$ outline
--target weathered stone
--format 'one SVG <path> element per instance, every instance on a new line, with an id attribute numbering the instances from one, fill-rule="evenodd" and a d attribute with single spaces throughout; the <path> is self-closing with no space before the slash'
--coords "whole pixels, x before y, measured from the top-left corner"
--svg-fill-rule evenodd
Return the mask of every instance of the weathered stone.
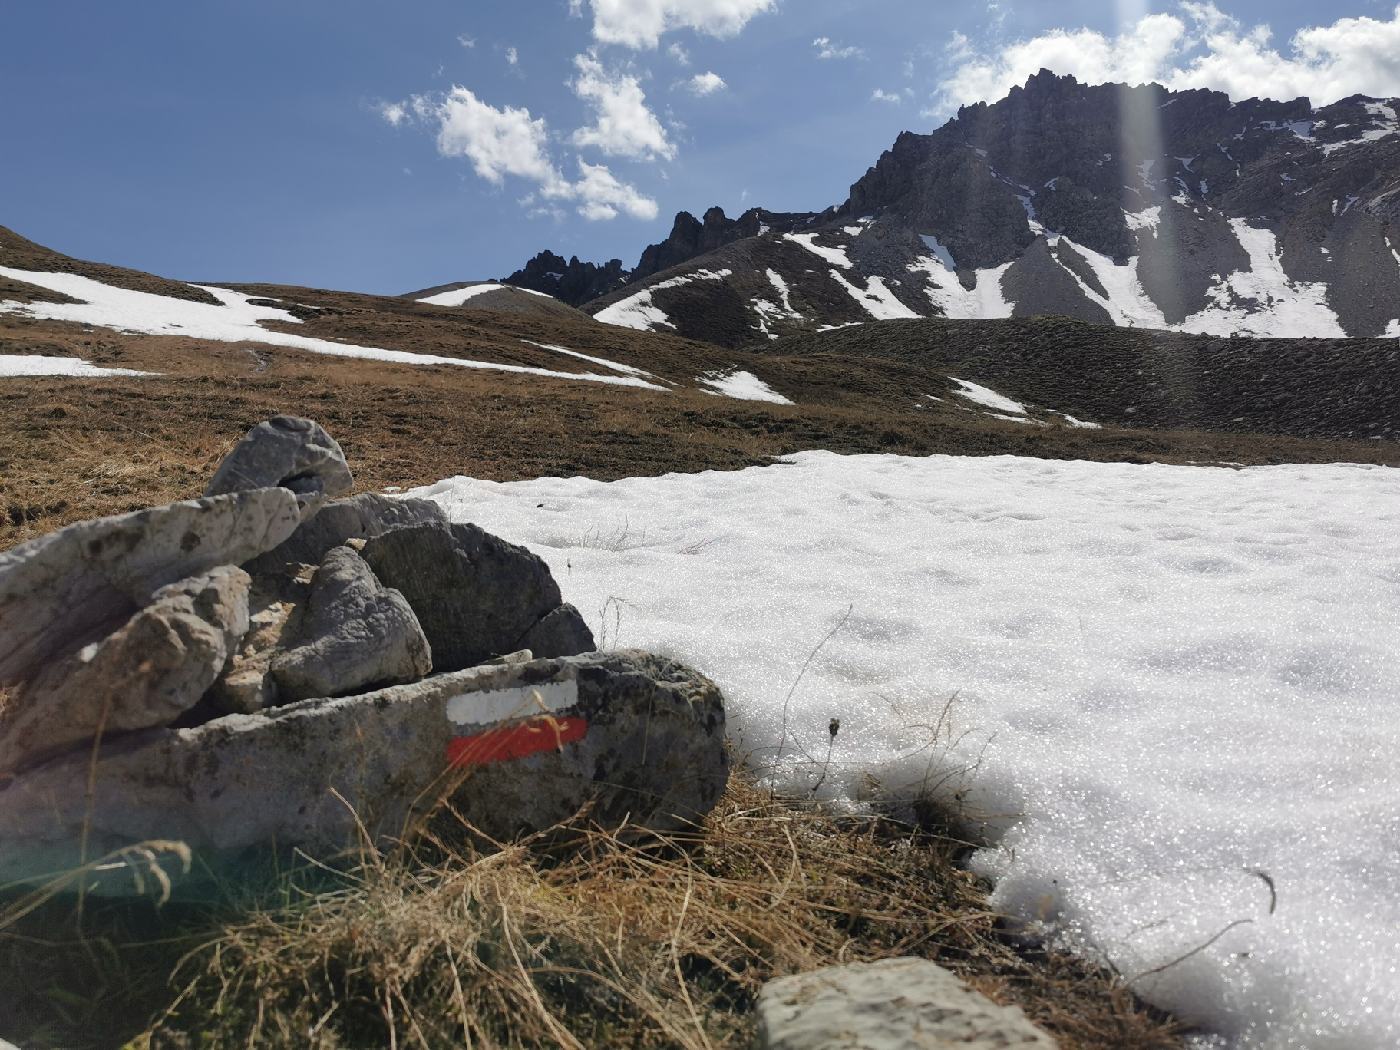
<path id="1" fill-rule="evenodd" d="M 249 578 L 241 569 L 226 567 L 166 587 L 114 634 L 44 668 L 22 688 L 0 719 L 0 775 L 40 761 L 103 736 L 168 725 L 192 708 L 215 680 L 247 630 Z"/>
<path id="2" fill-rule="evenodd" d="M 440 671 L 462 670 L 497 655 L 528 647 L 523 639 L 538 622 L 562 604 L 562 596 L 545 563 L 534 554 L 466 523 L 398 529 L 368 541 L 362 554 L 383 584 L 401 591 L 417 615 L 432 648 L 436 668 Z"/>
<path id="3" fill-rule="evenodd" d="M 310 420 L 291 416 L 277 416 L 250 429 L 220 465 L 206 491 L 206 497 L 239 491 L 278 487 L 292 491 L 313 509 L 323 501 L 348 493 L 353 485 L 353 478 L 340 446 L 320 425 Z"/>
<path id="4" fill-rule="evenodd" d="M 418 499 L 393 499 L 378 494 L 368 493 L 325 504 L 313 518 L 304 524 L 282 545 L 244 566 L 253 575 L 283 571 L 287 565 L 318 565 L 327 552 L 352 540 L 373 538 L 395 529 L 431 523 L 446 524 L 447 518 L 438 503 Z"/>
<path id="5" fill-rule="evenodd" d="M 254 716 L 233 715 L 196 728 L 154 730 L 105 744 L 91 768 L 92 792 L 86 792 L 90 755 L 64 756 L 0 787 L 0 881 L 32 879 L 76 865 L 85 825 L 90 858 L 152 838 L 183 840 L 216 870 L 245 848 L 273 843 L 328 858 L 360 844 L 362 832 L 383 843 L 401 836 L 443 799 L 482 833 L 500 838 L 549 828 L 591 801 L 590 820 L 664 830 L 687 826 L 712 808 L 725 787 L 728 770 L 723 699 L 712 682 L 678 664 L 649 654 L 623 652 L 518 664 L 487 665 L 353 698 L 308 701 Z M 131 881 L 113 872 L 109 892 L 132 892 Z"/>
<path id="6" fill-rule="evenodd" d="M 241 645 L 223 674 L 204 699 L 209 709 L 205 721 L 229 713 L 251 714 L 279 704 L 278 686 L 270 673 L 272 660 L 282 652 L 295 646 L 302 610 L 306 606 L 311 590 L 309 572 L 305 579 L 276 574 L 254 577 L 249 599 L 250 625 Z"/>
<path id="7" fill-rule="evenodd" d="M 0 687 L 19 686 L 45 666 L 109 635 L 132 617 L 162 587 L 206 572 L 220 565 L 241 564 L 282 543 L 297 527 L 300 517 L 295 495 L 275 487 L 156 507 L 120 516 L 79 523 L 0 554 Z"/>
<path id="8" fill-rule="evenodd" d="M 757 1006 L 760 1050 L 985 1050 L 1053 1050 L 1057 1042 L 1029 1022 L 1019 1007 L 1001 1007 L 965 985 L 956 975 L 925 959 L 906 958 L 837 967 L 771 981 L 760 993 Z"/>
<path id="9" fill-rule="evenodd" d="M 371 686 L 383 686 L 415 681 L 432 672 L 432 653 L 414 612 L 399 592 L 382 586 L 363 559 L 349 547 L 336 547 L 328 553 L 315 574 L 298 630 L 301 645 L 274 656 L 269 667 L 282 701 L 347 695 Z"/>
<path id="10" fill-rule="evenodd" d="M 594 651 L 597 647 L 591 631 L 576 608 L 569 604 L 564 604 L 548 614 L 530 629 L 519 644 L 528 649 L 538 658 L 554 658 L 577 655 Z"/>

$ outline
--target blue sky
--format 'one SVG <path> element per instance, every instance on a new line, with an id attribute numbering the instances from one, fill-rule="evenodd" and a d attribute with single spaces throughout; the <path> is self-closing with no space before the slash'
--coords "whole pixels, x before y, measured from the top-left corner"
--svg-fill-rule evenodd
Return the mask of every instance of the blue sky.
<path id="1" fill-rule="evenodd" d="M 0 223 L 70 254 L 197 280 L 256 280 L 393 293 L 450 281 L 502 276 L 542 249 L 633 264 L 644 244 L 664 237 L 676 210 L 814 209 L 835 203 L 902 130 L 930 130 L 963 101 L 995 97 L 1041 63 L 1091 79 L 1151 79 L 1247 94 L 1400 94 L 1400 9 L 1393 1 L 1185 3 L 995 0 L 958 4 L 921 0 L 437 0 L 139 0 L 21 0 L 6 6 L 6 60 L 0 64 L 0 113 L 8 158 L 0 167 Z"/>

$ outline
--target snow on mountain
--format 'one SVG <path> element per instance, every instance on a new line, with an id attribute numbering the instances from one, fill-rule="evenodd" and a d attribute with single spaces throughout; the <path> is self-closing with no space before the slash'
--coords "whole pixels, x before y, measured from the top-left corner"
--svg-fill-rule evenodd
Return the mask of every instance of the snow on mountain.
<path id="1" fill-rule="evenodd" d="M 147 376 L 153 373 L 127 369 L 100 367 L 83 360 L 74 358 L 38 355 L 16 355 L 0 354 L 0 378 L 15 377 L 66 376 L 80 378 L 95 378 L 121 376 Z"/>
<path id="2" fill-rule="evenodd" d="M 579 374 L 517 365 L 367 347 L 287 333 L 263 327 L 261 321 L 301 324 L 292 314 L 245 294 L 210 286 L 198 286 L 220 301 L 218 306 L 114 287 L 80 275 L 65 273 L 43 273 L 0 267 L 0 276 L 53 291 L 80 301 L 73 303 L 21 303 L 0 301 L 0 313 L 79 323 L 122 331 L 229 342 L 252 342 L 347 358 L 361 358 L 418 366 L 446 366 L 497 371 L 566 380 L 661 390 L 665 388 L 634 375 Z"/>
<path id="3" fill-rule="evenodd" d="M 1393 763 L 1400 746 L 1400 648 L 1400 475 L 1382 468 L 1311 466 L 1229 469 L 935 456 L 925 459 L 807 453 L 749 471 L 602 481 L 550 479 L 506 485 L 458 478 L 414 493 L 538 553 L 569 580 L 571 598 L 594 620 L 626 596 L 608 639 L 681 658 L 712 676 L 726 693 L 734 745 L 783 791 L 859 802 L 872 794 L 961 793 L 994 840 L 975 863 L 996 885 L 993 904 L 1035 933 L 1106 959 L 1148 1000 L 1245 1046 L 1379 1050 L 1399 1046 L 1400 790 Z M 645 541 L 623 550 L 588 543 L 624 523 Z"/>
<path id="4" fill-rule="evenodd" d="M 751 222 L 751 235 L 713 214 L 714 237 L 680 237 L 649 250 L 651 259 L 684 258 L 687 269 L 729 273 L 702 291 L 678 292 L 675 268 L 639 278 L 587 307 L 602 321 L 679 333 L 729 346 L 864 321 L 925 317 L 980 319 L 1060 314 L 1094 322 L 1204 334 L 1273 337 L 1395 336 L 1400 318 L 1400 101 L 1352 98 L 1315 110 L 1305 100 L 1233 102 L 1209 90 L 1173 93 L 1158 86 L 1084 85 L 1043 72 L 997 104 L 968 107 L 932 135 L 905 134 L 853 187 L 846 204 L 779 229 Z M 787 289 L 781 307 L 772 297 L 770 274 Z M 720 246 L 695 258 L 707 242 Z"/>

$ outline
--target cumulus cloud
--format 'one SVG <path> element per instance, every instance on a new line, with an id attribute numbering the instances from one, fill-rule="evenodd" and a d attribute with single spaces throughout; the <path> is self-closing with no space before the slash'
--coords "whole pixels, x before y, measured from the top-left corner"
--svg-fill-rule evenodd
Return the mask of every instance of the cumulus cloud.
<path id="1" fill-rule="evenodd" d="M 871 101 L 880 102 L 890 104 L 897 104 L 902 101 L 901 96 L 897 93 L 888 92 L 877 87 L 872 94 Z"/>
<path id="2" fill-rule="evenodd" d="M 1364 16 L 1343 18 L 1331 24 L 1303 28 L 1282 47 L 1275 45 L 1268 25 L 1246 27 L 1211 2 L 1181 2 L 1174 13 L 1148 14 L 1114 37 L 1089 29 L 1058 29 L 987 52 L 974 50 L 961 35 L 949 46 L 954 68 L 939 86 L 937 101 L 945 110 L 976 101 L 994 101 L 1044 67 L 1088 83 L 1157 81 L 1173 89 L 1208 88 L 1222 91 L 1237 99 L 1257 96 L 1284 99 L 1305 95 L 1320 105 L 1354 94 L 1388 97 L 1400 95 L 1400 4 L 1388 20 Z"/>
<path id="3" fill-rule="evenodd" d="M 679 42 L 674 42 L 666 49 L 670 55 L 680 66 L 685 67 L 690 65 L 690 57 L 688 51 Z"/>
<path id="4" fill-rule="evenodd" d="M 521 203 L 571 201 L 585 218 L 596 221 L 616 218 L 621 212 L 646 221 L 657 217 L 658 205 L 635 188 L 618 180 L 606 166 L 578 161 L 579 179 L 570 182 L 561 172 L 551 156 L 548 126 L 543 118 L 534 118 L 528 109 L 513 107 L 496 108 L 484 102 L 468 89 L 457 85 L 443 97 L 416 96 L 407 107 L 401 106 L 405 120 L 410 110 L 422 122 L 436 127 L 438 152 L 443 156 L 466 158 L 480 177 L 499 187 L 509 176 L 533 182 L 537 189 Z"/>
<path id="5" fill-rule="evenodd" d="M 398 127 L 407 119 L 409 114 L 407 109 L 402 103 L 383 102 L 378 104 L 375 108 L 382 118 L 392 126 Z"/>
<path id="6" fill-rule="evenodd" d="M 757 15 L 772 10 L 777 0 L 570 0 L 572 14 L 582 14 L 585 1 L 593 14 L 592 36 L 600 43 L 620 45 L 636 49 L 655 48 L 664 34 L 672 30 L 687 29 L 718 37 L 737 35 Z"/>
<path id="7" fill-rule="evenodd" d="M 813 46 L 817 53 L 817 57 L 822 60 L 841 60 L 865 57 L 863 49 L 855 46 L 841 46 L 826 36 L 816 38 L 813 42 Z"/>
<path id="8" fill-rule="evenodd" d="M 594 111 L 595 123 L 579 129 L 573 135 L 574 145 L 581 147 L 595 147 L 609 155 L 640 159 L 674 159 L 676 150 L 656 116 L 649 108 L 639 80 L 630 74 L 607 71 L 593 55 L 576 55 L 575 63 L 579 76 L 571 83 L 575 94 L 590 104 Z"/>
<path id="9" fill-rule="evenodd" d="M 727 88 L 726 82 L 717 74 L 712 71 L 696 75 L 683 82 L 686 89 L 696 96 L 702 97 L 714 94 Z"/>

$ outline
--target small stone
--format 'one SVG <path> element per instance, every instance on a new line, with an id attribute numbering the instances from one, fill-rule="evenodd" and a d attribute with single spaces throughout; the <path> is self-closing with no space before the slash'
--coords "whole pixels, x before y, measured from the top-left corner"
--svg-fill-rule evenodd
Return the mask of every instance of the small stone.
<path id="1" fill-rule="evenodd" d="M 206 497 L 240 491 L 279 487 L 292 491 L 313 510 L 323 502 L 349 492 L 353 485 L 353 478 L 340 445 L 318 424 L 311 420 L 289 416 L 277 416 L 250 429 L 220 465 L 206 491 Z"/>
<path id="2" fill-rule="evenodd" d="M 956 975 L 926 959 L 902 958 L 825 969 L 769 982 L 760 993 L 757 1006 L 760 1050 L 945 1050 L 1054 1050 L 1057 1042 L 1029 1022 L 1019 1007 L 1002 1007 L 965 985 Z"/>
<path id="3" fill-rule="evenodd" d="M 331 549 L 316 572 L 297 632 L 301 644 L 272 658 L 269 668 L 281 701 L 343 696 L 374 686 L 386 686 L 415 681 L 432 672 L 432 651 L 413 611 L 400 592 L 383 586 L 362 558 L 348 546 Z"/>

